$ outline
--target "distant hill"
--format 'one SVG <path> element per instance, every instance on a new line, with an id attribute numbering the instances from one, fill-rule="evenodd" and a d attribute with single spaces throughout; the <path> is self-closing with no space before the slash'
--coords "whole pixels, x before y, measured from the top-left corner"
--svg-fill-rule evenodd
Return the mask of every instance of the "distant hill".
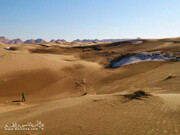
<path id="1" fill-rule="evenodd" d="M 10 40 L 2 36 L 1 38 L 0 36 L 0 42 L 8 44 L 22 44 L 24 42 L 22 40 L 18 38 L 19 39 L 16 39 Z"/>
<path id="2" fill-rule="evenodd" d="M 24 42 L 20 39 L 19 38 L 11 40 L 8 39 L 3 36 L 0 37 L 0 42 L 7 44 L 15 44 L 30 43 L 44 43 L 48 42 L 44 40 L 39 38 L 40 39 L 29 39 L 24 41 Z M 127 39 L 101 39 L 103 40 L 95 39 L 81 39 L 83 40 L 78 39 L 71 41 L 74 42 L 115 42 L 127 40 L 134 40 L 129 38 L 125 38 Z M 49 41 L 52 42 L 58 42 L 65 41 L 67 40 L 61 39 L 56 39 L 58 40 L 53 39 Z M 139 37 L 136 39 L 140 39 Z"/>
<path id="3" fill-rule="evenodd" d="M 0 37 L 0 42 L 7 44 L 16 44 L 29 43 L 45 43 L 46 41 L 42 39 L 38 39 L 34 40 L 35 39 L 30 39 L 23 42 L 20 38 L 19 40 L 19 38 L 10 40 L 6 38 L 3 36 Z"/>
<path id="4" fill-rule="evenodd" d="M 24 42 L 22 40 L 18 38 L 19 39 L 14 39 L 9 41 L 9 44 L 22 44 Z"/>
<path id="5" fill-rule="evenodd" d="M 23 41 L 22 40 L 18 38 L 16 39 L 10 40 L 3 36 L 0 37 L 0 42 L 7 44 L 15 44 L 30 43 L 44 43 L 48 42 L 44 40 L 39 38 L 40 39 L 30 39 Z M 67 40 L 61 39 L 59 39 L 55 40 L 53 39 L 49 42 L 57 42 L 61 41 L 65 41 Z"/>
<path id="6" fill-rule="evenodd" d="M 35 40 L 31 39 L 24 41 L 24 43 L 35 43 Z"/>
<path id="7" fill-rule="evenodd" d="M 0 36 L 0 42 L 8 44 L 10 40 L 2 36 L 1 38 Z"/>
<path id="8" fill-rule="evenodd" d="M 52 42 L 56 42 L 63 41 L 67 41 L 63 39 L 59 39 L 55 40 L 53 39 L 49 41 Z"/>
<path id="9" fill-rule="evenodd" d="M 101 39 L 103 40 L 95 39 L 87 39 L 79 40 L 81 39 L 77 39 L 72 41 L 73 42 L 114 42 L 128 40 L 133 40 L 131 39 Z"/>
<path id="10" fill-rule="evenodd" d="M 35 39 L 30 39 L 23 42 L 26 43 L 45 43 L 46 41 L 42 39 L 38 39 L 34 40 Z"/>

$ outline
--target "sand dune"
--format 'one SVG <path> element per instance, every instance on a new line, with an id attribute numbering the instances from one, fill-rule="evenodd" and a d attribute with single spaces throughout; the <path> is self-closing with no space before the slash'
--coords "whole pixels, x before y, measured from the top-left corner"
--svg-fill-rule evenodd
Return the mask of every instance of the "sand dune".
<path id="1" fill-rule="evenodd" d="M 138 56 L 145 52 L 154 53 L 158 56 L 164 54 L 173 55 L 174 58 L 179 58 L 180 50 L 180 44 L 179 38 L 172 39 L 151 39 L 153 40 L 141 39 L 109 43 L 70 43 L 66 42 L 62 43 L 26 44 L 16 45 L 0 44 L 0 124 L 0 134 L 6 135 L 44 134 L 51 135 L 62 134 L 70 134 L 74 135 L 78 134 L 87 135 L 95 134 L 99 135 L 104 134 L 110 135 L 115 134 L 125 134 L 129 135 L 134 134 L 141 135 L 148 134 L 152 135 L 157 134 L 161 135 L 166 134 L 178 135 L 180 131 L 179 115 L 180 83 L 180 63 L 178 60 L 158 61 L 149 60 L 138 63 L 132 63 L 128 65 L 121 65 L 116 68 L 111 68 L 111 62 L 127 55 L 134 55 Z M 45 125 L 44 130 L 30 131 L 25 130 L 17 131 L 14 130 L 10 131 L 3 130 L 5 125 L 12 125 L 12 122 L 16 122 L 22 125 L 28 122 L 35 122 L 42 121 Z M 143 97 L 139 99 L 127 100 L 123 95 L 138 90 L 148 91 L 152 95 L 147 97 Z M 19 102 L 23 91 L 28 102 Z"/>
<path id="2" fill-rule="evenodd" d="M 1 120 L 0 125 L 7 124 L 12 125 L 11 121 L 15 121 L 20 124 L 24 124 L 28 121 L 34 122 L 38 120 L 42 121 L 45 125 L 45 130 L 31 131 L 5 131 L 1 130 L 3 134 L 48 134 L 98 134 L 96 135 L 103 134 L 155 134 L 179 134 L 179 103 L 178 105 L 174 103 L 169 99 L 173 95 L 165 95 L 169 98 L 167 98 L 162 95 L 159 96 L 155 95 L 141 100 L 137 100 L 127 101 L 123 96 L 115 94 L 117 95 L 111 95 L 89 96 L 74 98 L 69 98 L 41 104 L 11 112 L 1 113 Z M 180 95 L 176 95 L 179 100 Z M 8 116 L 8 120 L 4 118 Z M 171 102 L 171 104 L 167 103 Z"/>

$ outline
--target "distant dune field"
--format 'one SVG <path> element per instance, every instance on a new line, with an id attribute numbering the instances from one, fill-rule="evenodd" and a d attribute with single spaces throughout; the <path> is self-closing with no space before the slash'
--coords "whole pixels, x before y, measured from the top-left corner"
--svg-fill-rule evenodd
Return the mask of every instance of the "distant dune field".
<path id="1" fill-rule="evenodd" d="M 34 44 L 24 44 L 16 45 L 0 43 L 0 135 L 56 135 L 115 135 L 119 134 L 126 135 L 180 135 L 180 72 L 180 38 L 169 38 L 167 39 L 140 39 L 106 43 L 100 42 L 89 42 L 85 43 L 81 42 L 54 42 Z M 33 122 L 40 121 L 44 123 L 44 129 L 39 129 L 35 131 L 31 130 L 4 130 L 5 125 L 12 125 L 12 121 L 22 125 L 28 122 Z M 139 90 L 143 91 L 146 93 L 151 93 L 147 96 L 141 95 L 137 98 L 129 98 L 127 95 Z M 25 95 L 27 102 L 20 102 L 23 91 Z"/>

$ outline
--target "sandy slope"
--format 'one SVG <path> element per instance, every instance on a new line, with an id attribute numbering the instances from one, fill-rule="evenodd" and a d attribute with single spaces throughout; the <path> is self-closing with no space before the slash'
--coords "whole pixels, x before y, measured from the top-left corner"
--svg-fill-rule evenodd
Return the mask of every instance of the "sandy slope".
<path id="1" fill-rule="evenodd" d="M 97 135 L 102 134 L 133 134 L 137 135 L 152 134 L 160 134 L 158 135 L 167 134 L 179 134 L 180 126 L 179 120 L 180 116 L 179 107 L 180 96 L 178 94 L 178 104 L 172 101 L 174 95 L 165 95 L 169 98 L 164 97 L 164 95 L 150 97 L 146 99 L 140 100 L 136 100 L 128 101 L 120 95 L 102 95 L 98 96 L 89 96 L 74 98 L 69 98 L 51 102 L 11 112 L 1 113 L 1 120 L 0 125 L 9 124 L 7 125 L 12 125 L 11 121 L 15 121 L 22 125 L 29 121 L 34 122 L 38 120 L 42 121 L 45 125 L 45 130 L 31 131 L 4 131 L 1 128 L 2 134 L 42 134 L 73 134 L 85 134 L 89 135 L 93 134 Z"/>
<path id="2" fill-rule="evenodd" d="M 112 43 L 62 43 L 54 44 L 50 43 L 42 44 L 33 44 L 11 45 L 1 44 L 0 49 L 0 135 L 23 134 L 23 135 L 30 134 L 73 134 L 90 134 L 106 134 L 110 135 L 115 134 L 135 134 L 139 135 L 150 134 L 152 135 L 157 134 L 161 135 L 166 134 L 178 135 L 180 131 L 179 115 L 180 97 L 180 67 L 180 62 L 147 62 L 129 65 L 113 69 L 107 67 L 110 63 L 109 59 L 114 59 L 124 54 L 131 53 L 150 52 L 154 51 L 162 53 L 172 53 L 178 57 L 180 50 L 179 38 L 167 39 L 153 40 L 127 41 Z M 13 122 L 18 122 L 20 125 L 28 122 L 36 122 L 36 120 L 42 121 L 45 125 L 45 130 L 31 131 L 5 131 L 4 126 Z M 152 96 L 138 100 L 127 101 L 122 95 L 122 94 L 138 90 L 143 90 L 151 92 Z M 21 93 L 24 92 L 27 99 L 25 103 L 11 101 L 21 100 Z M 14 50 L 7 50 L 4 48 L 11 46 Z M 85 96 L 80 96 L 85 93 L 90 93 Z"/>

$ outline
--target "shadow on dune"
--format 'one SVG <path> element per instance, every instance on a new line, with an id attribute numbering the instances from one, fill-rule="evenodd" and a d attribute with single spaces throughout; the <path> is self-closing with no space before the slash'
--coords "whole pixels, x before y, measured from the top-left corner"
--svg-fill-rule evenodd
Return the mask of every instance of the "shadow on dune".
<path id="1" fill-rule="evenodd" d="M 22 102 L 22 100 L 14 100 L 11 102 Z"/>

